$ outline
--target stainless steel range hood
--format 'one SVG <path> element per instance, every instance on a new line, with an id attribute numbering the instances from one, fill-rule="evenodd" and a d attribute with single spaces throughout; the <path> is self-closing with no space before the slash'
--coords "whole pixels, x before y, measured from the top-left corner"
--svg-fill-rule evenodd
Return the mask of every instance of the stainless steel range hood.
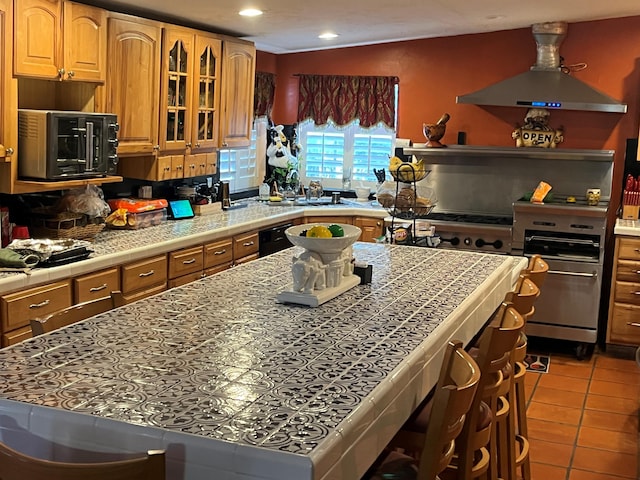
<path id="1" fill-rule="evenodd" d="M 558 109 L 623 113 L 627 112 L 627 105 L 616 100 L 563 72 L 561 66 L 559 51 L 559 46 L 566 34 L 567 26 L 566 22 L 552 22 L 532 25 L 532 29 L 537 45 L 537 60 L 535 65 L 528 71 L 475 92 L 456 97 L 456 102 L 466 104 Z"/>

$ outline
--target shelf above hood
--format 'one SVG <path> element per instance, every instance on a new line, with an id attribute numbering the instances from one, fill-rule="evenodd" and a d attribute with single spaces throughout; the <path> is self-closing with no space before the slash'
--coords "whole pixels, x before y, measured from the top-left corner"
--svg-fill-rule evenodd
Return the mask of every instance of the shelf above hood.
<path id="1" fill-rule="evenodd" d="M 553 23 L 536 24 L 532 27 L 537 46 L 537 62 L 530 70 L 477 91 L 456 97 L 456 102 L 463 104 L 559 109 L 619 113 L 626 113 L 628 106 L 565 73 L 566 68 L 562 68 L 559 53 L 559 46 L 564 38 L 568 25 L 563 22 L 551 22 Z"/>

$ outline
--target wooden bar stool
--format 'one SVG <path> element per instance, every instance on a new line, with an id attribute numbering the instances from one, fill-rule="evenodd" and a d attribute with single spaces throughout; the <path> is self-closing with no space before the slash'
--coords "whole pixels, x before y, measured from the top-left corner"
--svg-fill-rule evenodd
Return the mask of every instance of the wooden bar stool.
<path id="1" fill-rule="evenodd" d="M 407 480 L 436 480 L 438 476 L 449 464 L 454 453 L 455 439 L 460 433 L 464 425 L 465 417 L 474 400 L 480 378 L 480 370 L 476 363 L 464 349 L 461 342 L 450 341 L 446 348 L 438 382 L 431 403 L 431 417 L 427 428 L 422 433 L 419 449 L 419 462 L 413 457 L 391 450 L 370 478 L 377 480 L 388 478 Z"/>
<path id="2" fill-rule="evenodd" d="M 77 463 L 61 462 L 39 459 L 17 451 L 0 442 L 0 477 L 4 480 L 139 480 L 165 480 L 165 451 L 149 451 L 146 455 L 121 460 L 96 463 Z"/>
<path id="3" fill-rule="evenodd" d="M 30 323 L 33 337 L 52 331 L 77 322 L 120 306 L 124 305 L 123 294 L 119 291 L 112 291 L 110 296 L 104 297 L 74 305 L 69 307 L 52 313 L 46 316 L 31 319 Z"/>
<path id="4" fill-rule="evenodd" d="M 546 275 L 549 269 L 548 263 L 539 255 L 533 255 L 530 259 L 528 265 L 522 272 L 525 276 L 532 280 L 538 287 L 538 288 L 542 288 Z"/>
<path id="5" fill-rule="evenodd" d="M 523 319 L 512 306 L 503 303 L 481 335 L 477 348 L 473 348 L 470 352 L 480 368 L 481 376 L 473 402 L 465 419 L 461 434 L 456 439 L 456 452 L 448 468 L 440 474 L 443 479 L 453 478 L 461 480 L 467 480 L 482 477 L 491 472 L 490 477 L 497 478 L 497 453 L 490 452 L 497 449 L 497 439 L 494 420 L 498 411 L 498 397 L 503 381 L 502 370 L 508 362 L 513 349 L 524 324 Z M 435 417 L 430 402 L 420 407 L 405 424 L 401 430 L 390 443 L 390 448 L 400 448 L 414 453 L 419 445 L 423 445 L 425 428 L 429 419 Z"/>
<path id="6" fill-rule="evenodd" d="M 522 480 L 531 480 L 527 419 L 526 414 L 526 405 L 525 382 L 526 369 L 525 360 L 527 348 L 527 338 L 523 331 L 512 353 L 511 360 L 513 379 L 506 396 L 512 407 L 509 413 L 508 426 L 500 432 L 505 443 L 501 443 L 501 450 L 507 449 L 509 453 L 500 455 L 500 474 L 505 479 L 515 479 L 519 470 Z M 514 290 L 506 295 L 505 302 L 510 302 L 522 316 L 525 322 L 535 311 L 534 303 L 540 294 L 540 290 L 525 271 L 519 277 Z M 515 449 L 507 446 L 514 445 Z"/>

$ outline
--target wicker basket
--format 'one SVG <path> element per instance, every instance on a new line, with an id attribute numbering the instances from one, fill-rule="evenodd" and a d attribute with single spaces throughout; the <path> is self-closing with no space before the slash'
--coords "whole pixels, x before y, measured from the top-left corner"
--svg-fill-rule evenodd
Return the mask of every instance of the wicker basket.
<path id="1" fill-rule="evenodd" d="M 31 226 L 32 237 L 37 238 L 62 239 L 66 238 L 75 239 L 83 239 L 87 240 L 95 238 L 105 227 L 105 220 L 101 217 L 90 217 L 86 215 L 69 212 L 55 213 L 45 207 L 40 208 L 36 208 L 32 210 Z"/>

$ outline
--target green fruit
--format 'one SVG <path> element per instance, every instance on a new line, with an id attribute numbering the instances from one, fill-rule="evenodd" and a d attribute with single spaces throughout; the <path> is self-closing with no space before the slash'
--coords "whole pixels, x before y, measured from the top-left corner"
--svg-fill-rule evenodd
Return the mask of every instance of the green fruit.
<path id="1" fill-rule="evenodd" d="M 339 225 L 335 224 L 331 224 L 328 228 L 331 233 L 333 237 L 342 237 L 344 236 L 344 232 L 343 228 Z"/>

